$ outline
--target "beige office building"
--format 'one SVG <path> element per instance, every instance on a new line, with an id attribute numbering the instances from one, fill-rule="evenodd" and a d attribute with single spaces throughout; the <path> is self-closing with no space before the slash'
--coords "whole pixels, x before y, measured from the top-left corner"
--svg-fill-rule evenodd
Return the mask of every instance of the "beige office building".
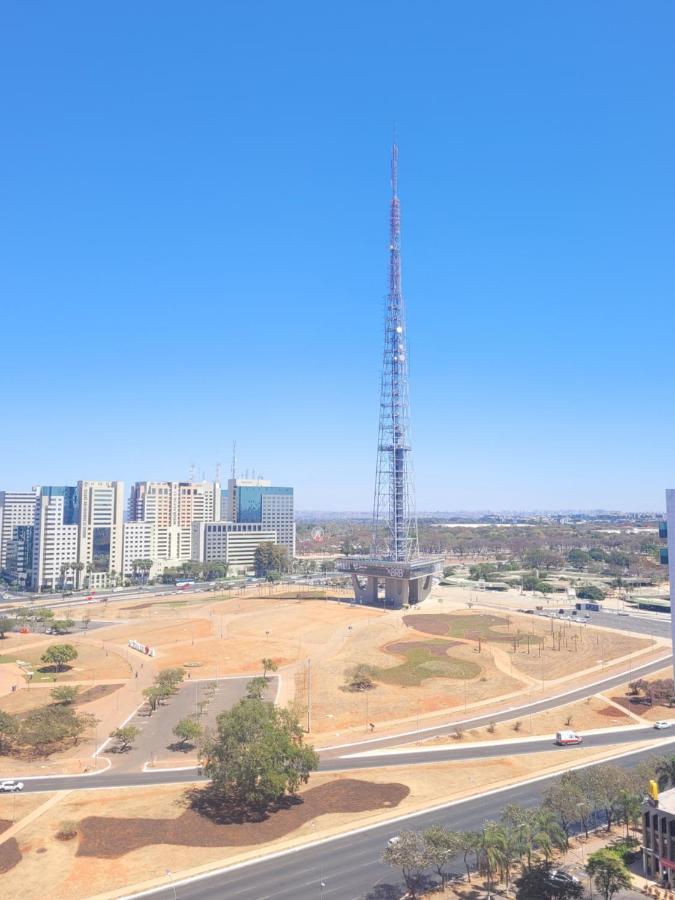
<path id="1" fill-rule="evenodd" d="M 80 525 L 78 561 L 84 566 L 83 575 L 83 583 L 87 588 L 96 589 L 112 586 L 122 577 L 123 559 L 124 485 L 122 481 L 79 481 L 78 485 Z"/>

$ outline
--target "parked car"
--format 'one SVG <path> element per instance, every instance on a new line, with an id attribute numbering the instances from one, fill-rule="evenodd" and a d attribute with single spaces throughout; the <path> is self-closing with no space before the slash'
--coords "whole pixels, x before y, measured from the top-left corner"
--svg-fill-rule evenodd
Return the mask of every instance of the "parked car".
<path id="1" fill-rule="evenodd" d="M 391 847 L 390 848 L 395 846 L 399 843 L 401 839 L 399 835 L 398 835 L 391 837 L 388 841 L 388 847 Z"/>
<path id="2" fill-rule="evenodd" d="M 23 782 L 12 779 L 7 779 L 0 781 L 0 792 L 14 792 L 23 790 L 24 786 Z"/>
<path id="3" fill-rule="evenodd" d="M 653 727 L 658 730 L 663 729 L 669 728 L 671 724 L 670 722 L 662 720 L 660 720 L 655 722 Z"/>
<path id="4" fill-rule="evenodd" d="M 571 884 L 580 882 L 578 878 L 564 871 L 553 869 L 548 875 L 548 880 L 553 884 L 564 886 Z"/>

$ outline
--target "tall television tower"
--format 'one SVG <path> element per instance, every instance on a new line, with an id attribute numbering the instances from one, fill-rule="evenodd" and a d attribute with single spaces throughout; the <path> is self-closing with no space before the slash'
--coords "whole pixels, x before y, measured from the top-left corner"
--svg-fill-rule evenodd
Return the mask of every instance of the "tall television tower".
<path id="1" fill-rule="evenodd" d="M 373 552 L 379 557 L 405 563 L 416 557 L 419 551 L 410 440 L 408 369 L 408 353 L 404 303 L 401 286 L 400 234 L 400 203 L 398 195 L 398 147 L 393 143 L 391 160 L 391 186 L 389 258 L 389 278 L 385 317 L 383 362 L 381 386 L 378 447 L 373 522 Z"/>
<path id="2" fill-rule="evenodd" d="M 336 561 L 338 571 L 350 574 L 357 601 L 373 604 L 380 603 L 396 608 L 420 602 L 430 593 L 434 577 L 440 570 L 442 558 L 419 555 L 418 531 L 415 510 L 410 438 L 407 340 L 404 303 L 401 286 L 400 236 L 400 204 L 398 196 L 398 147 L 394 142 L 391 161 L 391 179 L 392 195 L 390 205 L 389 278 L 385 318 L 383 366 L 381 380 L 378 446 L 373 522 L 373 537 L 370 555 L 344 557 Z"/>

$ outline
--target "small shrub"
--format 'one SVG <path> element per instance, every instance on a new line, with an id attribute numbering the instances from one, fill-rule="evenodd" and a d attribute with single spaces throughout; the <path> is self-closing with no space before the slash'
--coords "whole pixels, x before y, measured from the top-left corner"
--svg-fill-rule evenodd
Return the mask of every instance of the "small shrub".
<path id="1" fill-rule="evenodd" d="M 512 725 L 512 729 L 516 732 L 520 731 L 522 727 L 522 721 L 518 720 Z"/>
<path id="2" fill-rule="evenodd" d="M 67 820 L 62 822 L 56 834 L 56 838 L 62 841 L 67 841 L 76 837 L 78 833 L 78 826 L 76 822 L 71 820 Z"/>
<path id="3" fill-rule="evenodd" d="M 464 729 L 460 726 L 456 726 L 455 729 L 453 737 L 457 740 L 462 740 L 464 736 Z"/>
<path id="4" fill-rule="evenodd" d="M 565 723 L 564 721 L 565 726 L 569 727 L 572 723 L 573 717 L 572 715 L 568 715 L 565 719 Z"/>
<path id="5" fill-rule="evenodd" d="M 492 721 L 491 721 L 487 727 L 487 731 L 491 734 L 494 734 L 496 729 L 496 722 Z"/>

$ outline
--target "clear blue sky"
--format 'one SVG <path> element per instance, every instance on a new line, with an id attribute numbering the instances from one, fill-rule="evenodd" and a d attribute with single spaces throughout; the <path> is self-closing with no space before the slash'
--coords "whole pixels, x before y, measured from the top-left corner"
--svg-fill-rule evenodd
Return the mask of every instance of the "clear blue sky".
<path id="1" fill-rule="evenodd" d="M 0 294 L 2 313 L 0 488 L 72 482 L 78 478 L 186 478 L 191 462 L 211 476 L 217 459 L 228 469 L 231 440 L 237 438 L 241 465 L 295 486 L 300 509 L 369 509 L 372 499 L 386 266 L 389 143 L 395 121 L 400 143 L 404 289 L 408 306 L 418 508 L 662 508 L 664 487 L 675 484 L 673 339 L 675 279 L 675 6 L 670 2 L 427 2 L 122 2 L 108 3 L 5 0 L 0 11 Z"/>

